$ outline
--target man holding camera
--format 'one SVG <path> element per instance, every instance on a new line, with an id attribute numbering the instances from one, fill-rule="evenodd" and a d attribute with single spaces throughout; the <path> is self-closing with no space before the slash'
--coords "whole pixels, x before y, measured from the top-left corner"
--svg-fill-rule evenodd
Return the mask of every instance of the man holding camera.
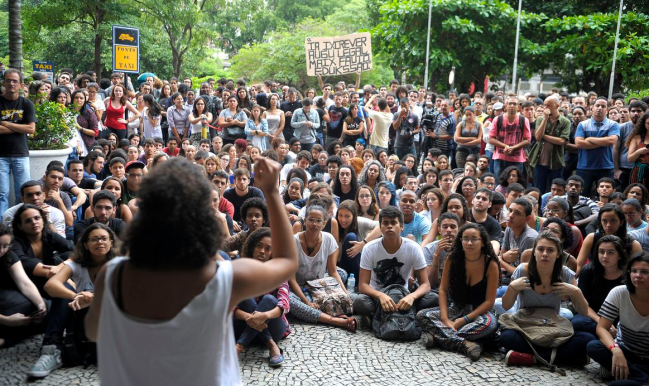
<path id="1" fill-rule="evenodd" d="M 411 112 L 409 102 L 407 98 L 403 98 L 399 101 L 400 105 L 400 110 L 393 116 L 393 125 L 396 135 L 394 150 L 397 156 L 401 159 L 408 154 L 416 154 L 416 150 L 414 144 L 414 135 L 420 131 L 419 120 L 416 114 Z"/>

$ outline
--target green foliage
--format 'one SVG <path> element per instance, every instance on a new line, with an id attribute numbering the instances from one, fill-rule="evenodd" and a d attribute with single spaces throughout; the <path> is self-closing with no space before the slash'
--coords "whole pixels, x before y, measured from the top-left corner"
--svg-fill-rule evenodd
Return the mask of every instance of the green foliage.
<path id="1" fill-rule="evenodd" d="M 533 47 L 528 46 L 523 49 L 528 53 L 533 52 L 527 60 L 530 69 L 537 72 L 550 67 L 554 73 L 562 77 L 561 85 L 571 90 L 593 90 L 600 94 L 607 94 L 612 65 L 618 14 L 599 14 L 566 17 L 547 20 L 542 26 L 543 31 L 553 38 L 543 46 Z M 646 87 L 645 69 L 649 66 L 649 16 L 643 14 L 623 13 L 621 26 L 616 65 L 615 92 L 626 89 L 641 89 Z"/>
<path id="2" fill-rule="evenodd" d="M 432 85 L 439 89 L 446 89 L 448 74 L 452 67 L 456 66 L 456 89 L 467 90 L 471 82 L 481 84 L 486 76 L 497 76 L 503 74 L 507 66 L 513 62 L 516 29 L 517 11 L 503 1 L 476 0 L 468 2 L 461 0 L 432 0 L 431 46 L 430 51 L 429 72 Z M 427 0 L 389 0 L 380 8 L 381 18 L 380 22 L 373 30 L 374 41 L 379 51 L 389 57 L 392 65 L 405 72 L 409 82 L 423 83 L 425 70 L 426 38 L 429 4 Z M 532 25 L 540 19 L 537 15 L 523 13 L 521 26 Z"/>
<path id="3" fill-rule="evenodd" d="M 55 102 L 45 101 L 39 104 L 35 104 L 35 111 L 37 119 L 36 129 L 34 134 L 29 137 L 28 145 L 30 150 L 51 150 L 64 149 L 67 142 L 71 140 L 76 134 L 76 117 L 78 113 L 67 108 Z"/>

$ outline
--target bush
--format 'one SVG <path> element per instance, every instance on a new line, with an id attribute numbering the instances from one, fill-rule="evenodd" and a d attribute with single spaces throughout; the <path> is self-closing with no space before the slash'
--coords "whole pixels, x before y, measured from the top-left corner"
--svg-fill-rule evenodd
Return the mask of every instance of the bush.
<path id="1" fill-rule="evenodd" d="M 40 104 L 35 104 L 35 111 L 37 119 L 36 129 L 33 135 L 30 135 L 29 142 L 29 150 L 57 150 L 66 148 L 68 143 L 76 134 L 76 117 L 78 113 L 67 108 L 53 101 L 45 101 Z"/>

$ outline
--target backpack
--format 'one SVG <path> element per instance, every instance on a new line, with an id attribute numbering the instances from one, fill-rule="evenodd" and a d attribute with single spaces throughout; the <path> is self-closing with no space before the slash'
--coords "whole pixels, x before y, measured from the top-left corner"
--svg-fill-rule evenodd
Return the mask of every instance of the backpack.
<path id="1" fill-rule="evenodd" d="M 387 340 L 410 341 L 419 339 L 421 335 L 422 331 L 416 320 L 416 314 L 414 306 L 406 311 L 384 312 L 379 303 L 372 322 L 372 328 L 375 336 L 380 339 Z M 410 293 L 403 285 L 394 284 L 386 287 L 380 291 L 391 297 L 396 304 L 403 298 Z"/>
<path id="2" fill-rule="evenodd" d="M 91 365 L 97 365 L 97 347 L 96 343 L 89 340 L 86 336 L 85 331 L 84 320 L 89 308 L 86 308 L 78 311 L 74 311 L 68 323 L 64 343 L 64 347 L 63 360 L 66 367 L 70 367 L 82 365 L 87 368 Z"/>

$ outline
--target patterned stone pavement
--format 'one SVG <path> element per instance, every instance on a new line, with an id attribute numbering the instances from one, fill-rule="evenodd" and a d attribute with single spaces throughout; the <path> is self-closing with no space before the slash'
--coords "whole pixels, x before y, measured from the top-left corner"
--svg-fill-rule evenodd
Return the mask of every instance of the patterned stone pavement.
<path id="1" fill-rule="evenodd" d="M 381 341 L 373 337 L 370 331 L 359 331 L 354 334 L 335 328 L 305 324 L 293 321 L 293 333 L 279 345 L 285 352 L 287 362 L 279 369 L 270 369 L 267 364 L 268 351 L 253 346 L 240 358 L 244 385 L 294 385 L 298 386 L 325 385 L 329 386 L 356 385 L 397 385 L 401 386 L 420 385 L 473 385 L 502 384 L 509 385 L 603 385 L 598 375 L 598 365 L 592 363 L 584 368 L 567 368 L 567 376 L 564 377 L 536 367 L 506 367 L 502 362 L 503 355 L 499 353 L 487 354 L 474 364 L 466 357 L 437 349 L 427 350 L 419 342 L 399 343 Z M 85 369 L 80 367 L 59 369 L 43 380 L 28 380 L 24 373 L 37 358 L 42 337 L 38 336 L 9 349 L 0 349 L 0 385 L 99 385 L 99 376 L 96 367 Z"/>

